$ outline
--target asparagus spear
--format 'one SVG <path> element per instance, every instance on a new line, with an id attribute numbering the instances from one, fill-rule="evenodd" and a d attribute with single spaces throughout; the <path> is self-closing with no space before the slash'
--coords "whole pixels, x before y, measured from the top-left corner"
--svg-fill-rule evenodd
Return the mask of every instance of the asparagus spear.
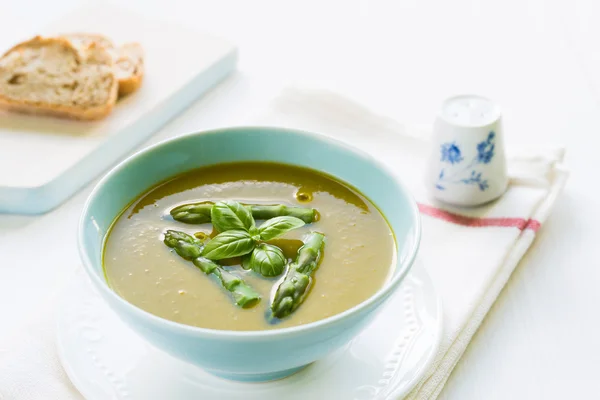
<path id="1" fill-rule="evenodd" d="M 176 220 L 182 222 L 192 224 L 198 224 L 207 223 L 211 221 L 211 210 L 214 203 L 206 202 L 201 203 L 194 203 L 186 204 L 173 208 L 170 212 L 171 216 Z"/>
<path id="2" fill-rule="evenodd" d="M 324 241 L 324 234 L 313 232 L 309 236 L 305 243 L 298 251 L 296 260 L 291 263 L 287 273 L 283 281 L 278 287 L 271 305 L 271 310 L 274 316 L 278 318 L 282 318 L 287 316 L 293 312 L 303 303 L 308 293 L 308 289 L 312 280 L 311 275 L 317 268 L 319 263 Z"/>
<path id="3" fill-rule="evenodd" d="M 207 259 L 203 257 L 199 257 L 193 260 L 194 265 L 195 265 L 207 274 L 212 273 L 218 277 L 223 287 L 232 293 L 235 303 L 243 308 L 253 307 L 260 299 L 260 295 L 249 286 L 240 278 L 224 269 L 213 261 Z"/>
<path id="4" fill-rule="evenodd" d="M 172 230 L 168 230 L 165 234 L 164 242 L 168 247 L 172 248 L 183 258 L 190 261 L 207 275 L 212 274 L 218 277 L 222 286 L 227 290 L 232 293 L 235 303 L 242 308 L 250 307 L 256 304 L 260 299 L 260 295 L 240 278 L 224 269 L 219 265 L 212 261 L 200 256 L 203 247 L 203 243 L 195 237 L 182 232 Z"/>
<path id="5" fill-rule="evenodd" d="M 316 210 L 312 208 L 294 207 L 290 207 L 283 205 L 249 205 L 252 215 L 257 220 L 266 220 L 280 216 L 289 216 L 298 218 L 308 224 L 314 222 L 316 217 Z"/>
<path id="6" fill-rule="evenodd" d="M 295 207 L 290 207 L 283 205 L 246 205 L 250 210 L 254 219 L 259 220 L 265 220 L 280 216 L 290 216 L 298 218 L 307 223 L 311 223 L 315 221 L 316 215 L 316 210 L 311 208 Z M 213 203 L 206 202 L 194 203 L 186 204 L 173 208 L 170 212 L 171 216 L 178 221 L 191 224 L 199 224 L 211 222 L 211 210 Z"/>

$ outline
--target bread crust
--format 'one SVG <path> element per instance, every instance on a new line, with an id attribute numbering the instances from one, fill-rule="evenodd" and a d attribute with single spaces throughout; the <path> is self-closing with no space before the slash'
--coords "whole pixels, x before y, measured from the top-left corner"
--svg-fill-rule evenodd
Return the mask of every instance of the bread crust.
<path id="1" fill-rule="evenodd" d="M 64 106 L 41 103 L 34 103 L 26 101 L 18 101 L 7 99 L 0 95 L 0 107 L 5 110 L 34 115 L 46 115 L 79 120 L 96 120 L 101 119 L 110 114 L 114 106 L 114 102 L 103 106 L 82 109 L 82 108 Z M 114 85 L 116 90 L 117 85 Z"/>
<path id="2" fill-rule="evenodd" d="M 31 114 L 41 114 L 80 120 L 96 120 L 106 117 L 112 110 L 117 99 L 118 87 L 118 82 L 113 73 L 110 77 L 112 81 L 110 84 L 107 103 L 99 106 L 88 107 L 74 106 L 69 106 L 38 101 L 22 100 L 10 98 L 0 93 L 0 107 L 8 110 Z M 95 58 L 95 63 L 99 60 L 108 60 L 112 64 L 112 57 L 97 53 L 104 51 L 93 45 L 88 49 L 79 49 L 72 45 L 70 41 L 61 37 L 52 37 L 48 38 L 37 36 L 29 40 L 18 44 L 4 53 L 0 60 L 14 52 L 22 52 L 25 48 L 40 47 L 57 44 L 65 49 L 75 55 L 76 59 L 79 63 L 85 63 L 87 57 L 86 53 L 89 49 L 90 54 Z M 111 64 L 106 64 L 112 67 L 115 67 Z"/>
<path id="3" fill-rule="evenodd" d="M 85 47 L 93 42 L 97 43 L 108 50 L 114 50 L 115 46 L 111 39 L 101 34 L 94 33 L 72 32 L 74 33 L 63 34 L 57 37 L 66 39 L 70 41 L 76 47 L 77 47 L 73 40 L 78 41 Z"/>
<path id="4" fill-rule="evenodd" d="M 63 38 L 46 38 L 38 35 L 28 40 L 15 45 L 4 53 L 0 58 L 1 59 L 7 56 L 11 53 L 16 52 L 22 52 L 25 48 L 30 47 L 40 47 L 49 45 L 54 44 L 58 44 L 62 46 L 66 49 L 73 53 L 78 61 L 82 63 L 81 53 L 67 40 Z"/>
<path id="5" fill-rule="evenodd" d="M 133 64 L 133 71 L 128 78 L 119 79 L 119 96 L 126 96 L 138 90 L 142 83 L 144 74 L 144 55 L 142 46 L 138 43 L 132 42 L 122 45 L 119 49 L 119 55 L 116 61 L 117 67 L 119 69 L 119 63 L 125 61 L 129 62 Z"/>

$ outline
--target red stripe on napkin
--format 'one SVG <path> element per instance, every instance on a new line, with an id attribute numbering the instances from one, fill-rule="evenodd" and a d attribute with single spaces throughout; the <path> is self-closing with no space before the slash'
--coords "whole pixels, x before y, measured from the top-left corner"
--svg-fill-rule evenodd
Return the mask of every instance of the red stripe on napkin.
<path id="1" fill-rule="evenodd" d="M 521 218 L 485 218 L 469 217 L 453 213 L 431 206 L 419 203 L 418 206 L 421 213 L 432 217 L 456 224 L 469 227 L 514 227 L 520 230 L 530 229 L 537 232 L 541 225 L 539 221 Z"/>

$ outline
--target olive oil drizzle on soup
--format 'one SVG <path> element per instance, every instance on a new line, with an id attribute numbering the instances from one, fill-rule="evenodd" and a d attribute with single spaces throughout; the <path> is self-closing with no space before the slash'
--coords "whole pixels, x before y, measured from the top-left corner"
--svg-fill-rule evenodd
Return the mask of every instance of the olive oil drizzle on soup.
<path id="1" fill-rule="evenodd" d="M 379 210 L 357 191 L 329 177 L 309 169 L 272 163 L 247 162 L 215 165 L 180 175 L 146 192 L 123 212 L 114 223 L 105 242 L 103 260 L 106 277 L 111 288 L 129 302 L 155 315 L 181 323 L 207 328 L 229 330 L 260 330 L 281 328 L 309 323 L 340 313 L 366 300 L 382 287 L 388 278 L 396 258 L 393 233 Z M 162 242 L 164 233 L 170 229 L 194 235 L 200 232 L 214 237 L 212 224 L 191 225 L 173 220 L 168 211 L 183 203 L 231 200 L 246 204 L 283 204 L 287 206 L 315 208 L 318 213 L 317 221 L 288 232 L 281 237 L 268 242 L 280 248 L 288 260 L 294 260 L 298 249 L 311 231 L 325 234 L 325 243 L 318 268 L 312 275 L 312 282 L 306 299 L 291 315 L 274 323 L 267 317 L 273 292 L 285 274 L 272 278 L 266 278 L 255 272 L 241 269 L 238 258 L 218 261 L 223 268 L 236 274 L 261 295 L 261 300 L 255 307 L 245 309 L 237 306 L 213 275 L 207 275 L 189 261 L 184 260 Z"/>

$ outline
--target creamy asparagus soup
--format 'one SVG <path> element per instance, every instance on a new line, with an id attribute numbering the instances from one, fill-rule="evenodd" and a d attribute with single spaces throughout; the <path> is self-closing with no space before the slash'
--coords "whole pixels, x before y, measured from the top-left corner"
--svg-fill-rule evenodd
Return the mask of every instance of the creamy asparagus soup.
<path id="1" fill-rule="evenodd" d="M 111 288 L 127 301 L 155 315 L 178 322 L 199 327 L 229 330 L 266 330 L 305 324 L 343 312 L 372 296 L 388 279 L 396 258 L 393 233 L 383 216 L 369 200 L 348 185 L 310 169 L 271 163 L 248 162 L 215 165 L 189 172 L 154 187 L 126 208 L 113 224 L 105 242 L 103 261 L 106 277 Z"/>

